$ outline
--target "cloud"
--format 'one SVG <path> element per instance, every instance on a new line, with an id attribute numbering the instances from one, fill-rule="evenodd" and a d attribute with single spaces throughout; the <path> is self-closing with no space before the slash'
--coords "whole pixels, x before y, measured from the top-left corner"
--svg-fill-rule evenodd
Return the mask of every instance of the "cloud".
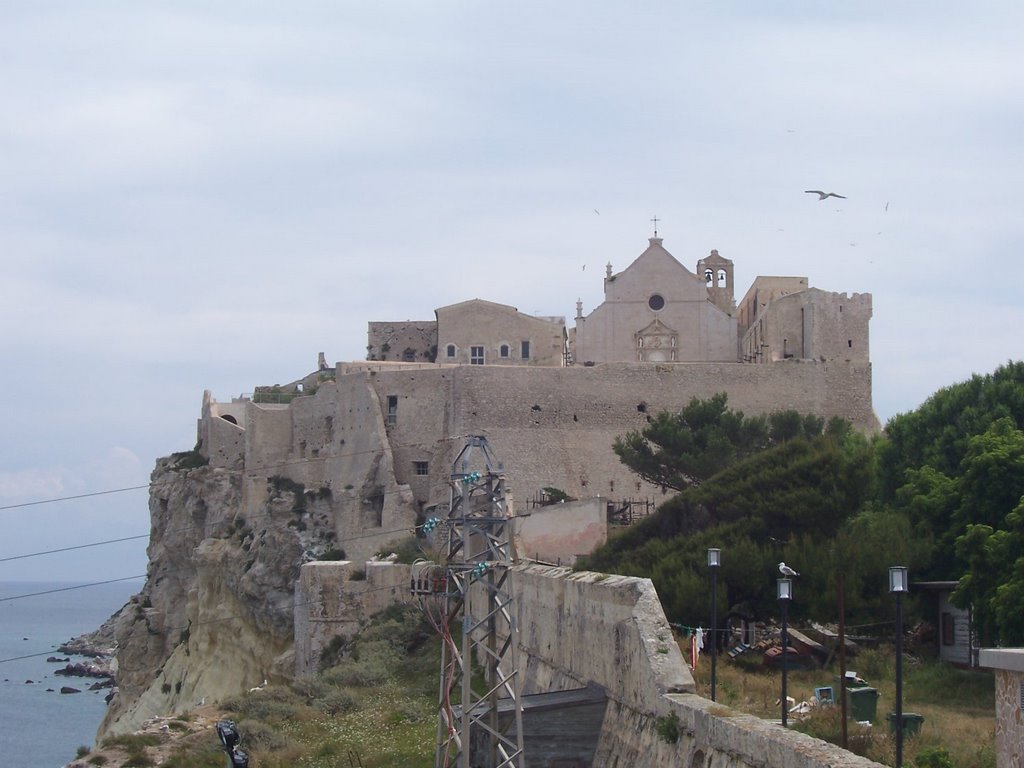
<path id="1" fill-rule="evenodd" d="M 62 494 L 65 488 L 61 472 L 50 469 L 31 468 L 17 471 L 0 471 L 0 505 L 15 504 L 52 498 Z"/>

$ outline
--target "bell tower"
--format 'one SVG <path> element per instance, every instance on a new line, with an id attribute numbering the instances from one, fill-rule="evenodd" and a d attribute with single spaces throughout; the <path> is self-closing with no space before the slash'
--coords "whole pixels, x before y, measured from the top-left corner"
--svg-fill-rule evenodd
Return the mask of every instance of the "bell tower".
<path id="1" fill-rule="evenodd" d="M 698 261 L 696 271 L 705 281 L 711 302 L 731 316 L 735 315 L 736 306 L 734 296 L 734 269 L 732 261 L 721 256 L 714 248 L 708 256 Z"/>

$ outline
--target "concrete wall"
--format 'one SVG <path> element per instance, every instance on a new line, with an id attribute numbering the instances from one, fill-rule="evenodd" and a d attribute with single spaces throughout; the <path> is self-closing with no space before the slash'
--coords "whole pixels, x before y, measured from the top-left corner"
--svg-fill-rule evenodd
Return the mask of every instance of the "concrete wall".
<path id="1" fill-rule="evenodd" d="M 516 530 L 516 543 L 520 556 L 562 565 L 573 565 L 578 556 L 588 554 L 606 541 L 608 535 L 607 500 L 597 497 L 578 501 L 526 508 L 519 507 Z"/>
<path id="2" fill-rule="evenodd" d="M 1024 648 L 1005 649 L 980 649 L 979 654 L 980 666 L 995 669 L 996 747 L 996 768 L 1018 768 L 1024 764 Z"/>

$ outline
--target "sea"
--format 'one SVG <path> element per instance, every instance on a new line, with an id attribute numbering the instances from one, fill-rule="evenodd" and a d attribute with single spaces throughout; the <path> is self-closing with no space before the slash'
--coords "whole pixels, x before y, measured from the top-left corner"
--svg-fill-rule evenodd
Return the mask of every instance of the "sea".
<path id="1" fill-rule="evenodd" d="M 88 691 L 96 679 L 55 676 L 55 671 L 64 667 L 65 663 L 46 662 L 50 655 L 83 663 L 87 659 L 57 652 L 58 646 L 68 640 L 96 629 L 142 588 L 144 582 L 140 579 L 82 587 L 80 582 L 0 582 L 0 764 L 6 768 L 60 768 L 73 760 L 79 746 L 92 747 L 106 707 L 105 698 L 110 690 Z M 77 687 L 82 693 L 60 694 L 61 686 Z"/>

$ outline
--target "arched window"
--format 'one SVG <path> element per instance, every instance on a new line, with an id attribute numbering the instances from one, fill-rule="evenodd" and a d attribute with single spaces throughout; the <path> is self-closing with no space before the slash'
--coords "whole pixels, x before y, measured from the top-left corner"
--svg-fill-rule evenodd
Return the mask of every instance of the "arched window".
<path id="1" fill-rule="evenodd" d="M 446 347 L 446 358 L 455 358 L 457 350 L 455 344 L 448 344 Z"/>
<path id="2" fill-rule="evenodd" d="M 508 358 L 510 355 L 510 348 L 508 344 L 501 344 L 499 348 L 499 354 L 501 358 Z"/>

